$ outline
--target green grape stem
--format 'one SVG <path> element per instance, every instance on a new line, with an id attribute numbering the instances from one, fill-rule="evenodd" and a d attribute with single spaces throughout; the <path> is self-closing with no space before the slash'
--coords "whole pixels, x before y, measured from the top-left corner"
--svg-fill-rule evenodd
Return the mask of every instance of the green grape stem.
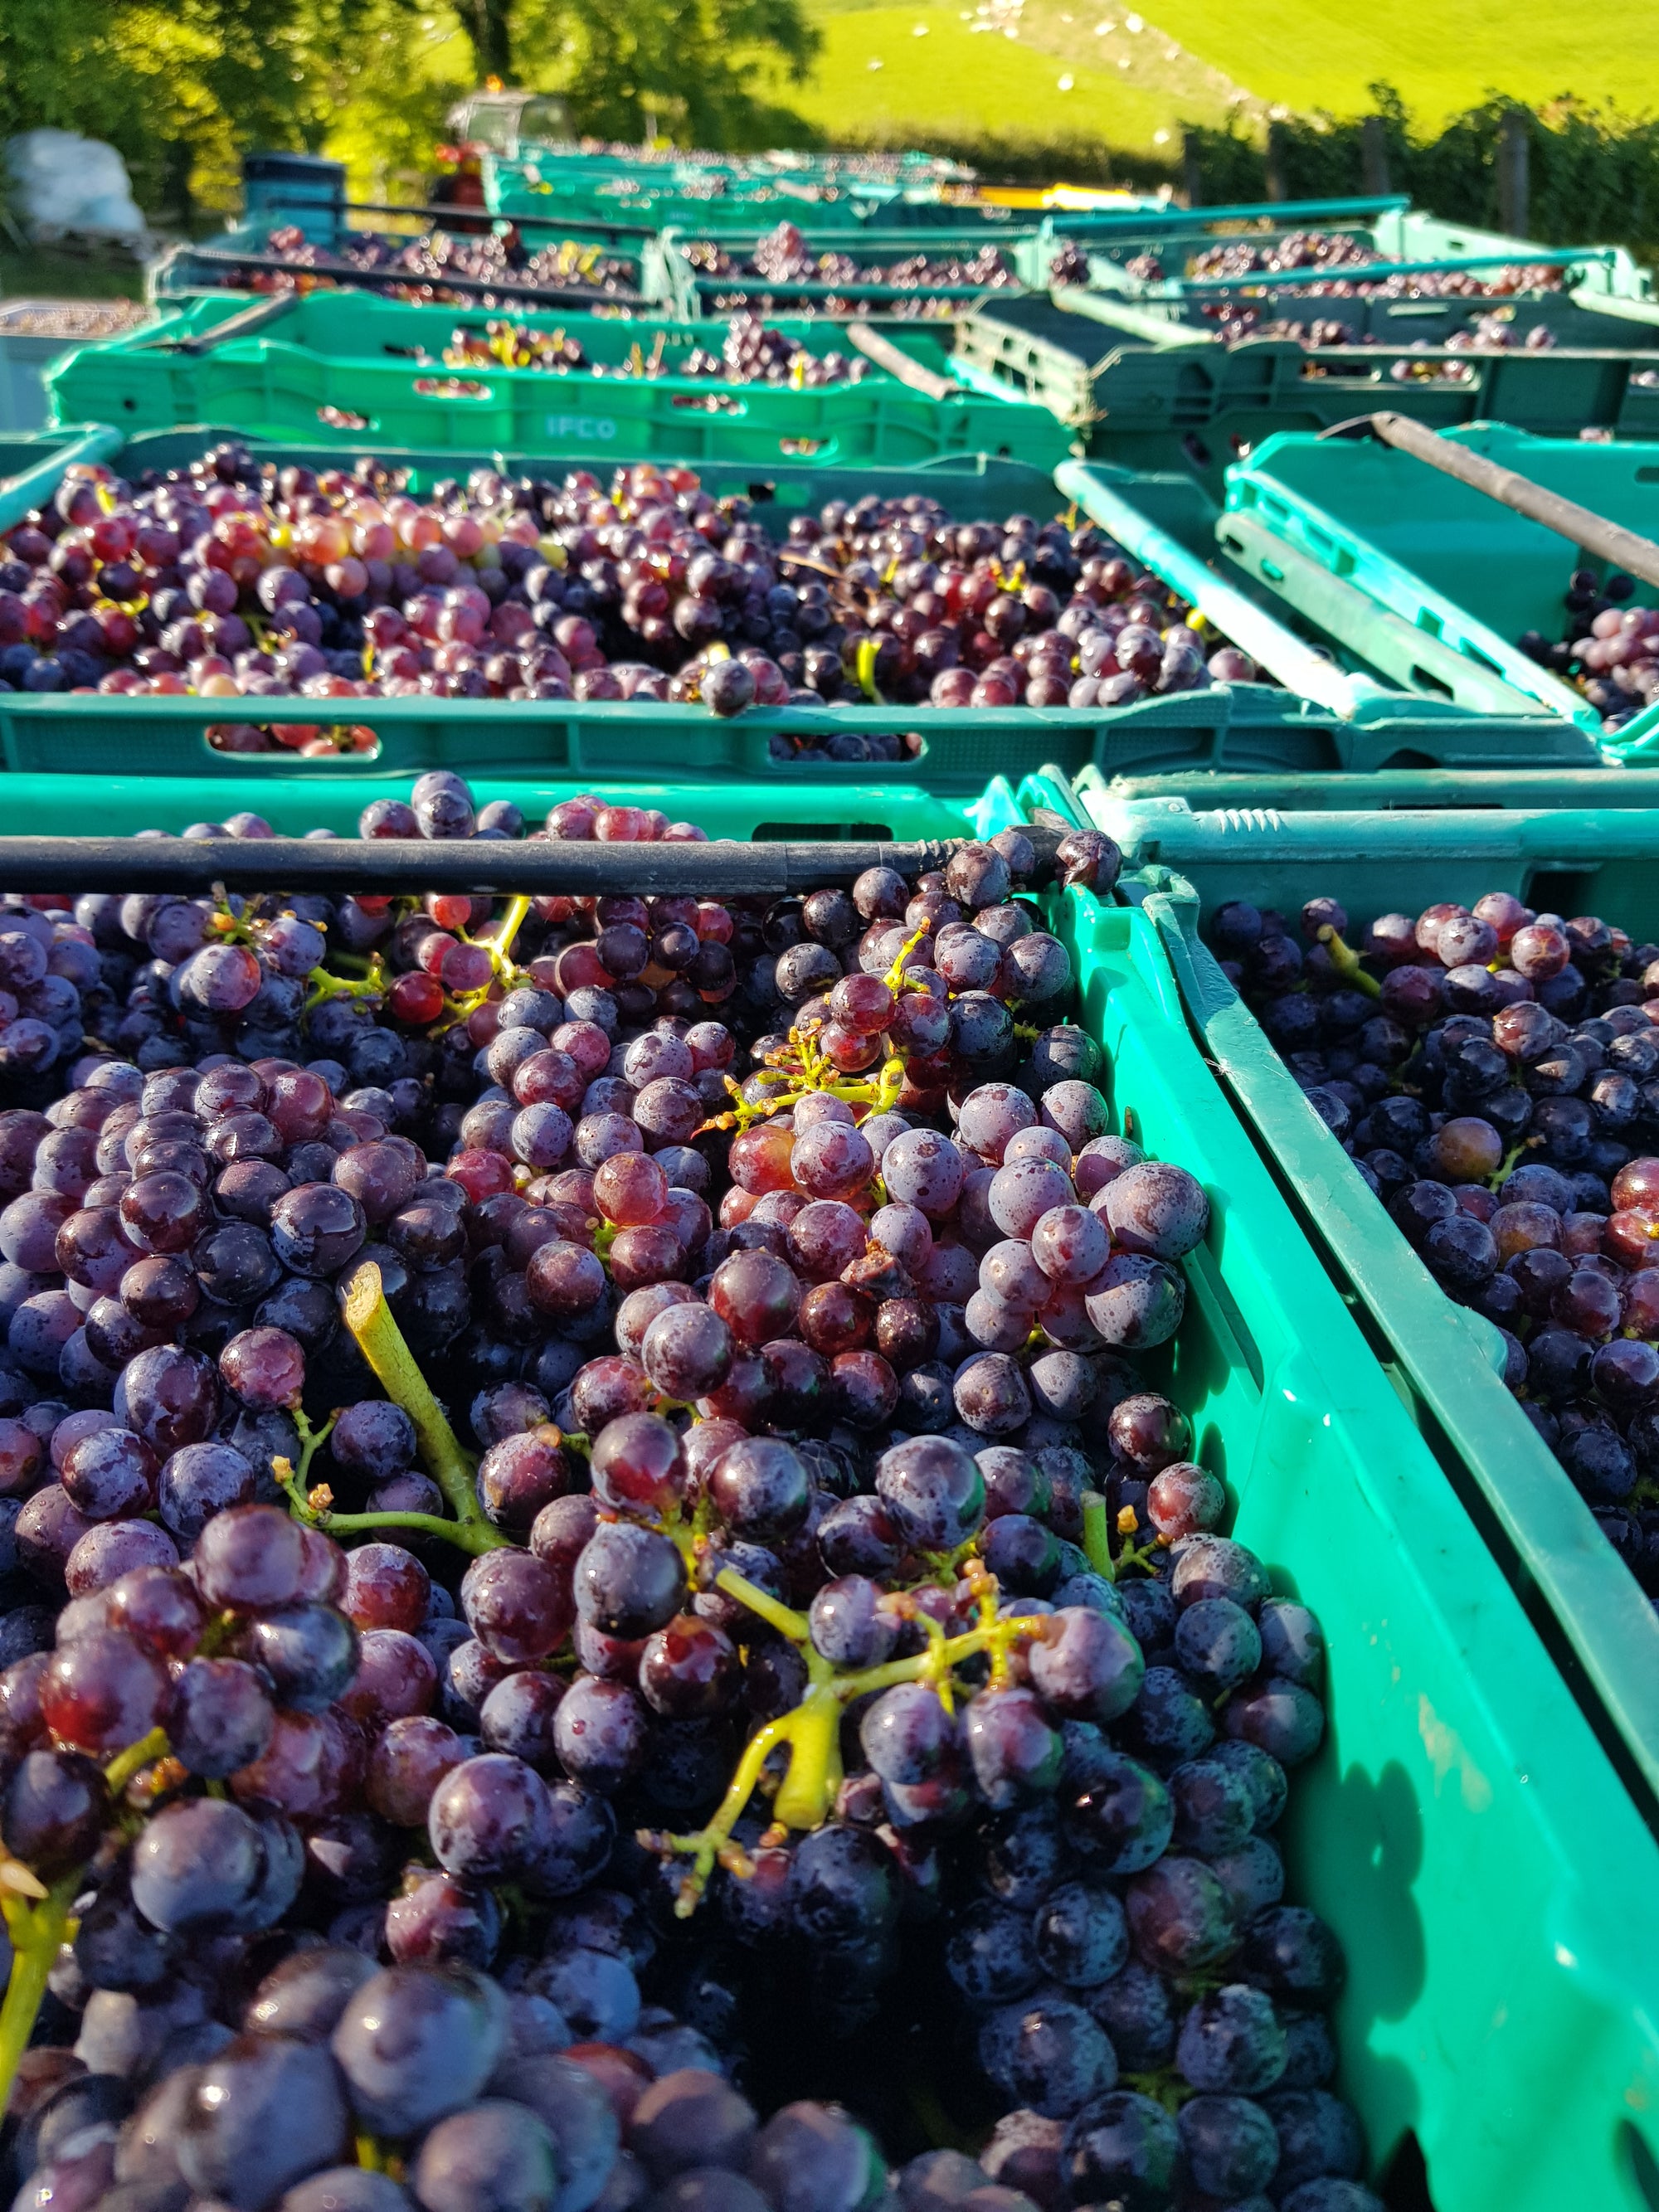
<path id="1" fill-rule="evenodd" d="M 511 953 L 520 928 L 531 911 L 532 901 L 527 895 L 517 895 L 510 900 L 491 935 L 479 940 L 489 952 L 497 973 L 505 979 L 515 976 L 519 972 L 512 964 Z"/>
<path id="2" fill-rule="evenodd" d="M 0 2003 L 0 2110 L 8 2105 L 19 2066 L 31 2040 L 52 1966 L 67 1935 L 71 1907 L 82 1883 L 80 1869 L 61 1877 L 34 1905 L 9 1891 L 3 1896 L 3 1909 L 12 1946 L 12 1960 L 3 2002 Z"/>
<path id="3" fill-rule="evenodd" d="M 388 987 L 379 954 L 369 959 L 364 979 L 357 980 L 333 973 L 322 965 L 311 970 L 305 979 L 308 988 L 302 1011 L 307 1015 L 327 999 L 342 998 L 382 1000 Z"/>
<path id="4" fill-rule="evenodd" d="M 927 1650 L 874 1667 L 844 1672 L 835 1668 L 811 1643 L 807 1619 L 728 1568 L 716 1577 L 715 1587 L 744 1605 L 801 1649 L 808 1671 L 808 1689 L 799 1705 L 762 1728 L 746 1747 L 721 1805 L 704 1828 L 684 1836 L 641 1830 L 640 1842 L 664 1856 L 686 1856 L 693 1863 L 681 1881 L 676 1911 L 682 1918 L 694 1912 L 775 1751 L 787 1749 L 788 1764 L 771 1808 L 780 1826 L 807 1832 L 827 1820 L 843 1778 L 839 1744 L 841 1713 L 847 1704 L 905 1682 L 928 1681 L 948 1704 L 953 1668 L 975 1655 L 989 1654 L 994 1675 L 1005 1674 L 1012 1644 L 1051 1635 L 1048 1616 L 999 1616 L 993 1584 L 985 1594 L 980 1626 L 951 1638 L 924 1614 L 929 1638 Z"/>
<path id="5" fill-rule="evenodd" d="M 347 1326 L 388 1396 L 409 1414 L 415 1426 L 422 1460 L 460 1524 L 486 1526 L 476 1492 L 475 1471 L 410 1349 L 386 1300 L 380 1269 L 368 1261 L 357 1268 L 347 1288 L 343 1308 Z"/>
<path id="6" fill-rule="evenodd" d="M 1523 1136 L 1507 1152 L 1498 1169 L 1488 1180 L 1487 1188 L 1494 1193 L 1499 1191 L 1503 1183 L 1515 1170 L 1529 1147 L 1529 1139 Z"/>
<path id="7" fill-rule="evenodd" d="M 342 1514 L 313 1505 L 292 1470 L 283 1474 L 288 1462 L 274 1462 L 277 1480 L 289 1499 L 293 1517 L 336 1540 L 387 1529 L 400 1529 L 445 1541 L 475 1558 L 495 1549 L 512 1547 L 512 1538 L 484 1521 L 465 1524 L 414 1511 L 374 1511 Z"/>
<path id="8" fill-rule="evenodd" d="M 1150 2072 L 1125 2074 L 1121 2076 L 1121 2085 L 1157 2102 L 1173 2118 L 1178 2114 L 1182 2106 L 1197 2093 L 1170 2067 L 1167 2066 Z"/>
<path id="9" fill-rule="evenodd" d="M 52 1969 L 63 1944 L 73 1936 L 72 1905 L 82 1887 L 84 1870 L 79 1867 L 62 1875 L 48 1887 L 22 1862 L 0 1855 L 0 1907 L 11 1942 L 12 1955 L 3 2001 L 0 2001 L 0 2112 L 7 2110 L 19 2065 L 30 2044 Z M 117 1801 L 142 1769 L 169 1755 L 167 1734 L 158 1726 L 109 1761 L 102 1772 L 110 1799 Z"/>
<path id="10" fill-rule="evenodd" d="M 104 1770 L 105 1783 L 112 1796 L 119 1796 L 143 1768 L 167 1757 L 170 1747 L 167 1730 L 158 1726 L 113 1759 Z"/>
<path id="11" fill-rule="evenodd" d="M 344 1310 L 348 1327 L 389 1397 L 404 1409 L 414 1423 L 423 1462 L 456 1516 L 453 1520 L 411 1510 L 336 1514 L 328 1486 L 309 1487 L 311 1462 L 339 1419 L 338 1409 L 321 1428 L 313 1429 L 301 1408 L 291 1409 L 302 1448 L 298 1469 L 283 1455 L 272 1459 L 272 1471 L 295 1518 L 331 1537 L 342 1538 L 385 1529 L 398 1529 L 445 1541 L 473 1556 L 512 1545 L 512 1539 L 488 1522 L 478 1503 L 472 1465 L 416 1364 L 386 1303 L 379 1268 L 366 1261 L 348 1285 Z"/>
<path id="12" fill-rule="evenodd" d="M 1364 969 L 1360 958 L 1330 924 L 1324 924 L 1317 930 L 1318 941 L 1326 947 L 1338 972 L 1346 982 L 1369 997 L 1376 999 L 1381 996 L 1381 984 Z"/>
<path id="13" fill-rule="evenodd" d="M 1083 1547 L 1092 1570 L 1110 1583 L 1116 1579 L 1116 1565 L 1111 1556 L 1107 1503 L 1103 1494 L 1091 1490 L 1082 1492 Z"/>

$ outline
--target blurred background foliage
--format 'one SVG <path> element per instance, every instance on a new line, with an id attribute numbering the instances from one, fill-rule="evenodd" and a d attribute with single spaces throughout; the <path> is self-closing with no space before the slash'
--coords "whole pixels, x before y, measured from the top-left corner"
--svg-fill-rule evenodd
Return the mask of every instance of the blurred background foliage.
<path id="1" fill-rule="evenodd" d="M 1060 122 L 1061 106 L 1008 112 L 1006 127 L 896 132 L 871 123 L 870 80 L 848 85 L 832 125 L 807 124 L 790 106 L 791 88 L 807 84 L 824 38 L 818 0 L 5 0 L 0 6 L 0 137 L 47 124 L 110 141 L 125 158 L 139 204 L 161 226 L 202 228 L 237 206 L 239 155 L 252 146 L 325 149 L 347 160 L 355 191 L 368 197 L 418 198 L 451 104 L 488 76 L 565 95 L 577 129 L 609 140 L 670 137 L 681 144 L 750 149 L 773 144 L 921 143 L 973 162 L 987 176 L 1194 188 L 1206 202 L 1358 192 L 1376 184 L 1380 149 L 1389 186 L 1451 220 L 1499 226 L 1498 141 L 1515 102 L 1497 92 L 1432 130 L 1419 128 L 1401 93 L 1384 82 L 1369 88 L 1370 134 L 1359 117 L 1250 108 L 1182 119 L 1184 126 L 1121 146 Z M 1529 233 L 1549 243 L 1601 239 L 1651 251 L 1659 244 L 1659 119 L 1566 96 L 1528 111 Z M 977 49 L 994 69 L 1012 53 L 994 40 Z M 915 72 L 927 69 L 926 47 L 913 49 Z"/>

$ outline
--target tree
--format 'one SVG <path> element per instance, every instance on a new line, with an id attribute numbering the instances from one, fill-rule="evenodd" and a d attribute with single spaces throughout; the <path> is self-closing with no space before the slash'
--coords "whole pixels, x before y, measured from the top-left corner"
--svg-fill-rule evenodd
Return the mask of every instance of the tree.
<path id="1" fill-rule="evenodd" d="M 765 106 L 767 77 L 802 77 L 819 43 L 798 0 L 0 0 L 0 137 L 47 125 L 109 141 L 125 156 L 140 204 L 153 210 L 179 198 L 181 184 L 200 205 L 228 210 L 238 203 L 240 156 L 252 148 L 340 149 L 358 167 L 425 168 L 455 97 L 489 76 L 566 95 L 580 128 L 611 137 L 641 138 L 649 117 L 686 143 L 750 146 L 800 135 L 799 119 Z"/>
<path id="2" fill-rule="evenodd" d="M 191 194 L 211 206 L 235 204 L 240 154 L 252 145 L 317 148 L 331 125 L 333 87 L 359 41 L 370 9 L 386 0 L 5 0 L 0 9 L 0 137 L 44 125 L 77 131 L 113 143 L 126 161 L 141 204 L 155 208 L 179 170 L 179 147 L 188 150 Z"/>
<path id="3" fill-rule="evenodd" d="M 514 56 L 511 0 L 455 0 L 455 9 L 474 50 L 479 78 L 495 77 L 505 84 L 513 81 Z"/>
<path id="4" fill-rule="evenodd" d="M 640 140 L 651 117 L 683 143 L 726 147 L 763 143 L 768 132 L 799 135 L 799 119 L 768 107 L 762 94 L 763 80 L 780 65 L 793 82 L 802 79 L 821 42 L 797 0 L 606 0 L 603 7 L 576 0 L 454 0 L 483 75 L 489 74 L 566 96 L 579 129 L 608 138 Z"/>
<path id="5" fill-rule="evenodd" d="M 445 113 L 458 97 L 492 75 L 516 86 L 562 94 L 579 130 L 606 137 L 640 140 L 654 129 L 688 144 L 745 149 L 799 141 L 806 134 L 799 117 L 767 103 L 769 85 L 804 75 L 819 44 L 797 0 L 364 0 L 371 13 L 351 60 L 331 82 L 329 149 L 347 161 L 356 180 L 392 179 L 429 166 L 432 145 L 443 135 Z"/>

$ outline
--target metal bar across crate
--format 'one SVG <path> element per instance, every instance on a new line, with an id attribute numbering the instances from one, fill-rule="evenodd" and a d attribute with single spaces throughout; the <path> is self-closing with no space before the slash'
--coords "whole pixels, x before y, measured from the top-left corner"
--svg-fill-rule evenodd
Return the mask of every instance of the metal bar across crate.
<path id="1" fill-rule="evenodd" d="M 1410 210 L 1408 196 L 1393 195 L 1385 197 L 1282 202 L 1255 202 L 1170 210 L 1165 217 L 1149 216 L 1146 210 L 1051 210 L 1056 223 L 1085 236 L 1109 235 L 1115 230 L 1146 230 L 1161 236 L 1207 231 L 1221 222 L 1262 221 L 1285 229 L 1313 220 L 1364 222 Z"/>
<path id="2" fill-rule="evenodd" d="M 512 225 L 516 228 L 561 230 L 571 228 L 570 218 L 558 216 L 498 215 L 486 209 L 435 205 L 400 205 L 347 199 L 338 204 L 346 211 L 420 217 L 438 223 L 453 223 L 459 219 Z M 585 229 L 603 228 L 621 236 L 654 237 L 658 227 L 648 222 L 582 218 L 579 227 Z"/>
<path id="3" fill-rule="evenodd" d="M 1374 434 L 1386 443 L 1466 483 L 1650 584 L 1659 585 L 1659 544 L 1539 484 L 1523 474 L 1442 439 L 1437 433 L 1407 418 L 1384 410 L 1370 418 Z"/>
<path id="4" fill-rule="evenodd" d="M 258 890 L 273 887 L 321 892 L 365 890 L 383 896 L 443 890 L 476 895 L 630 896 L 675 896 L 704 895 L 781 896 L 849 885 L 868 868 L 890 868 L 908 878 L 945 867 L 955 842 L 567 842 L 551 840 L 142 839 L 69 837 L 0 837 L 0 891 L 36 890 L 64 882 L 88 890 Z M 1050 865 L 1066 831 L 1039 827 L 1025 830 L 1042 869 Z"/>

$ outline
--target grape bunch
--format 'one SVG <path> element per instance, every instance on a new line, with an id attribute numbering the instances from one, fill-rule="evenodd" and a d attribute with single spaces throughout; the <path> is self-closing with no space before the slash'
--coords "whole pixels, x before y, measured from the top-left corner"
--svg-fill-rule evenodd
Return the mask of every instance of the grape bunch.
<path id="1" fill-rule="evenodd" d="M 501 230 L 467 234 L 434 230 L 415 239 L 392 234 L 349 233 L 332 248 L 311 241 L 297 225 L 279 225 L 270 233 L 262 252 L 288 265 L 282 272 L 254 268 L 228 269 L 220 281 L 231 289 L 264 294 L 351 289 L 363 275 L 387 273 L 407 281 L 376 285 L 377 293 L 415 303 L 473 304 L 478 296 L 471 289 L 459 293 L 445 278 L 458 277 L 500 287 L 506 296 L 527 289 L 592 292 L 596 298 L 636 297 L 640 275 L 637 262 L 568 239 L 528 248 L 514 224 L 507 223 Z"/>
<path id="2" fill-rule="evenodd" d="M 1218 324 L 1218 335 L 1230 345 L 1250 338 L 1287 338 L 1310 349 L 1398 345 L 1398 337 L 1358 329 L 1330 316 L 1306 319 L 1266 315 L 1247 299 L 1201 303 L 1200 315 Z M 1541 323 L 1523 332 L 1494 313 L 1471 315 L 1467 326 L 1449 331 L 1436 343 L 1451 353 L 1521 349 L 1535 351 L 1553 349 L 1558 342 L 1553 331 Z M 1349 287 L 1349 295 L 1370 296 L 1374 287 Z M 1413 341 L 1413 349 L 1425 350 L 1427 341 Z M 1407 373 L 1413 373 L 1420 365 L 1413 363 Z M 1459 369 L 1451 373 L 1466 376 L 1469 372 Z"/>
<path id="3" fill-rule="evenodd" d="M 750 256 L 734 255 L 715 240 L 692 240 L 681 249 L 690 267 L 696 274 L 730 281 L 730 289 L 717 295 L 714 304 L 723 310 L 748 304 L 763 313 L 787 306 L 791 313 L 856 313 L 856 299 L 834 295 L 822 301 L 795 301 L 787 293 L 776 301 L 763 286 L 811 284 L 857 289 L 877 286 L 917 297 L 884 303 L 884 312 L 949 316 L 954 312 L 951 301 L 921 296 L 942 288 L 994 290 L 1018 285 L 1018 276 L 999 247 L 988 241 L 970 255 L 932 256 L 916 250 L 888 263 L 834 248 L 815 252 L 793 224 L 786 220 L 762 238 Z"/>
<path id="4" fill-rule="evenodd" d="M 447 365 L 457 368 L 532 368 L 547 374 L 594 373 L 594 368 L 580 341 L 560 328 L 550 330 L 495 318 L 479 329 L 457 325 L 441 356 Z"/>
<path id="5" fill-rule="evenodd" d="M 1509 892 L 1492 892 L 1467 908 L 1450 902 L 1371 921 L 1353 951 L 1346 914 L 1334 900 L 1316 896 L 1303 908 L 1299 935 L 1279 915 L 1232 901 L 1215 909 L 1210 940 L 1309 1097 L 1445 1291 L 1503 1331 L 1506 1381 L 1645 1590 L 1659 1602 L 1659 1514 L 1653 1510 L 1659 1454 L 1659 944 L 1638 944 L 1602 918 L 1535 912 Z"/>
<path id="6" fill-rule="evenodd" d="M 681 373 L 704 375 L 738 384 L 768 383 L 800 389 L 859 380 L 873 373 L 873 365 L 862 356 L 849 356 L 833 348 L 820 355 L 811 353 L 781 331 L 766 325 L 761 316 L 744 310 L 732 315 L 718 356 L 696 347 Z"/>
<path id="7" fill-rule="evenodd" d="M 753 314 L 734 314 L 718 354 L 697 343 L 683 358 L 668 359 L 665 332 L 659 332 L 649 351 L 637 345 L 620 364 L 591 362 L 579 341 L 562 330 L 548 331 L 521 324 L 492 319 L 481 331 L 458 325 L 442 357 L 447 365 L 460 368 L 530 368 L 549 374 L 654 378 L 665 375 L 701 377 L 734 384 L 768 383 L 800 389 L 860 380 L 873 371 L 871 362 L 832 350 L 816 356 Z"/>
<path id="8" fill-rule="evenodd" d="M 809 641 L 801 668 L 806 685 L 830 700 L 853 695 L 854 684 L 894 699 L 923 699 L 936 707 L 1119 707 L 1155 695 L 1260 679 L 1250 659 L 1227 643 L 1207 644 L 1189 610 L 1091 524 L 1075 528 L 1016 515 L 1001 525 L 955 525 L 937 507 L 913 495 L 900 501 L 831 505 L 818 517 L 794 517 L 778 562 L 800 596 L 797 628 Z"/>
<path id="9" fill-rule="evenodd" d="M 46 893 L 0 905 L 0 961 L 78 947 L 81 1033 L 11 1079 L 0 1127 L 0 1875 L 13 1951 L 0 2042 L 13 2176 L 34 2203 L 166 2212 L 205 2199 L 250 2212 L 469 2212 L 480 2203 L 569 2212 L 874 2212 L 891 2189 L 915 2212 L 1273 2201 L 1281 2212 L 1376 2212 L 1327 2017 L 1343 1977 L 1334 1935 L 1285 1893 L 1275 1823 L 1324 1726 L 1319 1627 L 1223 1529 L 1227 1500 L 1184 1415 L 1139 1364 L 1177 1334 L 1207 1194 L 1113 1127 L 1102 1048 L 1073 1022 L 1069 954 L 1052 921 L 1071 888 L 1110 890 L 1117 849 L 1096 832 L 1061 839 L 1046 894 L 1036 845 L 1015 828 L 910 882 L 885 867 L 804 898 L 216 896 Z M 365 810 L 362 834 L 414 842 L 522 835 L 517 811 L 441 773 Z M 697 841 L 696 827 L 586 795 L 559 803 L 537 836 L 617 846 Z M 194 834 L 268 835 L 251 817 Z"/>
<path id="10" fill-rule="evenodd" d="M 1158 578 L 1135 568 L 1099 530 L 1018 514 L 1001 523 L 958 524 L 925 495 L 830 502 L 774 539 L 745 496 L 714 500 L 690 468 L 642 463 L 617 471 L 609 489 L 585 470 L 554 483 L 480 469 L 416 498 L 401 477 L 365 459 L 349 471 L 264 465 L 228 445 L 183 469 L 126 483 L 100 465 L 71 468 L 52 501 L 0 538 L 0 687 L 23 691 L 318 699 L 318 722 L 216 725 L 211 741 L 229 752 L 374 750 L 374 730 L 339 719 L 357 697 L 398 696 L 695 702 L 726 715 L 750 705 L 816 707 L 845 699 L 962 708 L 1022 704 L 1115 707 L 1153 694 L 1258 678 L 1248 656 L 1201 632 Z M 906 758 L 921 742 L 898 732 L 780 734 L 773 751 L 853 761 Z M 747 374 L 766 338 L 749 324 L 728 338 Z"/>
<path id="11" fill-rule="evenodd" d="M 1610 735 L 1644 710 L 1659 693 L 1659 617 L 1652 608 L 1632 605 L 1636 580 L 1618 570 L 1600 580 L 1594 570 L 1581 568 L 1572 573 L 1563 600 L 1566 613 L 1563 638 L 1553 642 L 1537 630 L 1525 631 L 1516 643 L 1528 656 L 1578 690 L 1600 716 L 1603 732 Z"/>
<path id="12" fill-rule="evenodd" d="M 1253 304 L 1232 301 L 1202 304 L 1200 315 L 1216 323 L 1218 337 L 1230 345 L 1251 338 L 1287 339 L 1310 349 L 1364 345 L 1378 342 L 1336 319 L 1319 316 L 1305 319 L 1281 316 L 1264 316 Z"/>
<path id="13" fill-rule="evenodd" d="M 1568 271 L 1559 264 L 1516 263 L 1490 270 L 1459 269 L 1405 271 L 1359 279 L 1341 275 L 1340 270 L 1359 265 L 1372 267 L 1388 259 L 1369 239 L 1350 234 L 1293 233 L 1269 244 L 1258 245 L 1237 238 L 1205 248 L 1189 260 L 1186 273 L 1189 277 L 1253 282 L 1275 274 L 1317 268 L 1338 272 L 1296 289 L 1300 296 L 1325 297 L 1433 299 L 1498 299 L 1561 289 Z M 1143 272 L 1157 277 L 1161 270 Z"/>
<path id="14" fill-rule="evenodd" d="M 1185 273 L 1194 278 L 1240 278 L 1257 275 L 1319 268 L 1339 269 L 1346 265 L 1373 262 L 1378 256 L 1371 240 L 1347 233 L 1327 233 L 1297 230 L 1269 240 L 1254 241 L 1247 236 L 1229 238 L 1200 249 L 1188 258 Z"/>
<path id="15" fill-rule="evenodd" d="M 1062 239 L 1056 241 L 1056 250 L 1051 258 L 1048 266 L 1049 284 L 1055 289 L 1088 285 L 1091 280 L 1090 263 L 1086 252 L 1074 240 Z"/>

